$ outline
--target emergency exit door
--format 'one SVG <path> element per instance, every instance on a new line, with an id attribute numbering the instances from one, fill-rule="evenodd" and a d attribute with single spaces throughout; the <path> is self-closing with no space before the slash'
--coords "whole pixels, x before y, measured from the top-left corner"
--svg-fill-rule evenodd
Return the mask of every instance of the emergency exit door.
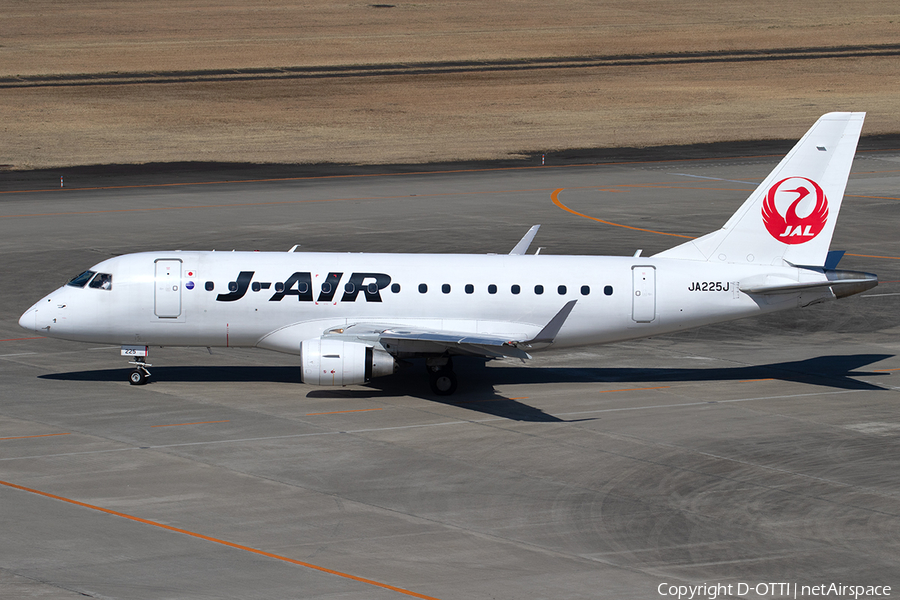
<path id="1" fill-rule="evenodd" d="M 182 261 L 177 259 L 158 259 L 155 263 L 155 294 L 154 303 L 156 316 L 160 318 L 176 318 L 180 316 L 182 308 L 181 297 L 181 273 Z"/>
<path id="2" fill-rule="evenodd" d="M 649 266 L 636 266 L 632 268 L 633 270 L 633 312 L 632 317 L 635 322 L 650 322 L 654 320 L 656 316 L 655 289 L 655 267 Z"/>

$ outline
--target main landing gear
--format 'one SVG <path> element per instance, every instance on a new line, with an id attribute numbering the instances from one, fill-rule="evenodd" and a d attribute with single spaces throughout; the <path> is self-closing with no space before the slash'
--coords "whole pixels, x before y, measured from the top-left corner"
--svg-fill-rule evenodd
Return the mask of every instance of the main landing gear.
<path id="1" fill-rule="evenodd" d="M 129 374 L 129 381 L 131 385 L 143 385 L 147 383 L 147 380 L 151 375 L 147 367 L 153 366 L 145 361 L 143 357 L 138 357 L 134 360 L 129 362 L 129 364 L 135 365 L 135 369 Z"/>
<path id="2" fill-rule="evenodd" d="M 432 392 L 439 396 L 447 396 L 451 395 L 456 391 L 458 383 L 457 378 L 453 370 L 452 359 L 449 357 L 440 357 L 436 358 L 429 358 L 426 362 L 426 368 L 429 375 L 429 381 Z"/>

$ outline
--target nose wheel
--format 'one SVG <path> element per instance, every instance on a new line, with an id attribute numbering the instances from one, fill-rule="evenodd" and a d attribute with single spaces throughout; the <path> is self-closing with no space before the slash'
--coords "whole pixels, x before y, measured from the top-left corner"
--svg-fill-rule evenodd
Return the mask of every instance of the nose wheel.
<path id="1" fill-rule="evenodd" d="M 150 373 L 147 367 L 152 366 L 144 361 L 141 357 L 129 362 L 129 364 L 135 365 L 135 369 L 129 374 L 129 383 L 132 385 L 143 385 L 147 383 L 147 379 L 150 377 Z"/>

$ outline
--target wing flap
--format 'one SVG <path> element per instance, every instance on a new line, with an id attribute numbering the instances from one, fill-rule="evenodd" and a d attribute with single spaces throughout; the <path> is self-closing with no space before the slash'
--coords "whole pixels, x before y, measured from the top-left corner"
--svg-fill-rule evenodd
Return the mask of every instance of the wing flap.
<path id="1" fill-rule="evenodd" d="M 578 300 L 572 300 L 565 305 L 541 330 L 536 336 L 530 339 L 514 339 L 497 335 L 449 331 L 420 329 L 398 325 L 384 325 L 368 323 L 356 323 L 327 331 L 324 337 L 349 337 L 381 345 L 385 350 L 394 355 L 461 354 L 493 358 L 510 357 L 525 359 L 531 358 L 526 349 L 541 349 L 551 345 Z"/>
<path id="2" fill-rule="evenodd" d="M 410 349 L 419 348 L 419 352 L 426 353 L 437 353 L 441 354 L 448 350 L 453 354 L 463 354 L 493 358 L 510 357 L 526 359 L 531 358 L 529 354 L 517 347 L 517 342 L 506 338 L 487 336 L 475 336 L 464 334 L 451 334 L 440 332 L 417 332 L 413 331 L 401 332 L 387 330 L 382 333 L 379 341 L 389 352 L 392 347 L 400 349 L 405 348 Z M 428 346 L 436 347 L 437 351 L 428 352 Z"/>

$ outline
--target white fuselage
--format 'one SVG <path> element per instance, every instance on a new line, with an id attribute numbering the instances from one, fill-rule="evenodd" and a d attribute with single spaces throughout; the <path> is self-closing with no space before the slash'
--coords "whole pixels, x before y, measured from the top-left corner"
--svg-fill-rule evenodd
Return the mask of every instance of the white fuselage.
<path id="1" fill-rule="evenodd" d="M 578 301 L 553 342 L 553 348 L 600 344 L 655 335 L 807 304 L 829 292 L 795 292 L 761 298 L 740 291 L 740 281 L 768 276 L 789 281 L 807 281 L 825 276 L 799 268 L 652 258 L 532 255 L 435 255 L 176 251 L 130 254 L 106 260 L 91 270 L 112 275 L 111 289 L 63 286 L 39 301 L 21 317 L 20 325 L 51 337 L 98 343 L 162 346 L 257 347 L 298 354 L 301 342 L 338 327 L 363 322 L 428 330 L 459 331 L 530 340 L 568 301 Z"/>
<path id="2" fill-rule="evenodd" d="M 533 226 L 508 255 L 165 252 L 131 254 L 103 261 L 32 306 L 20 319 L 21 326 L 51 337 L 121 345 L 123 355 L 135 357 L 131 383 L 140 386 L 150 374 L 143 360 L 149 346 L 256 347 L 300 355 L 303 382 L 321 385 L 349 385 L 392 373 L 401 358 L 425 357 L 432 391 L 440 395 L 451 395 L 456 388 L 452 355 L 529 358 L 530 352 L 646 337 L 849 296 L 877 286 L 875 274 L 835 270 L 843 252 L 828 252 L 863 122 L 863 113 L 829 113 L 821 117 L 721 228 L 648 258 L 526 255 L 539 226 Z"/>

